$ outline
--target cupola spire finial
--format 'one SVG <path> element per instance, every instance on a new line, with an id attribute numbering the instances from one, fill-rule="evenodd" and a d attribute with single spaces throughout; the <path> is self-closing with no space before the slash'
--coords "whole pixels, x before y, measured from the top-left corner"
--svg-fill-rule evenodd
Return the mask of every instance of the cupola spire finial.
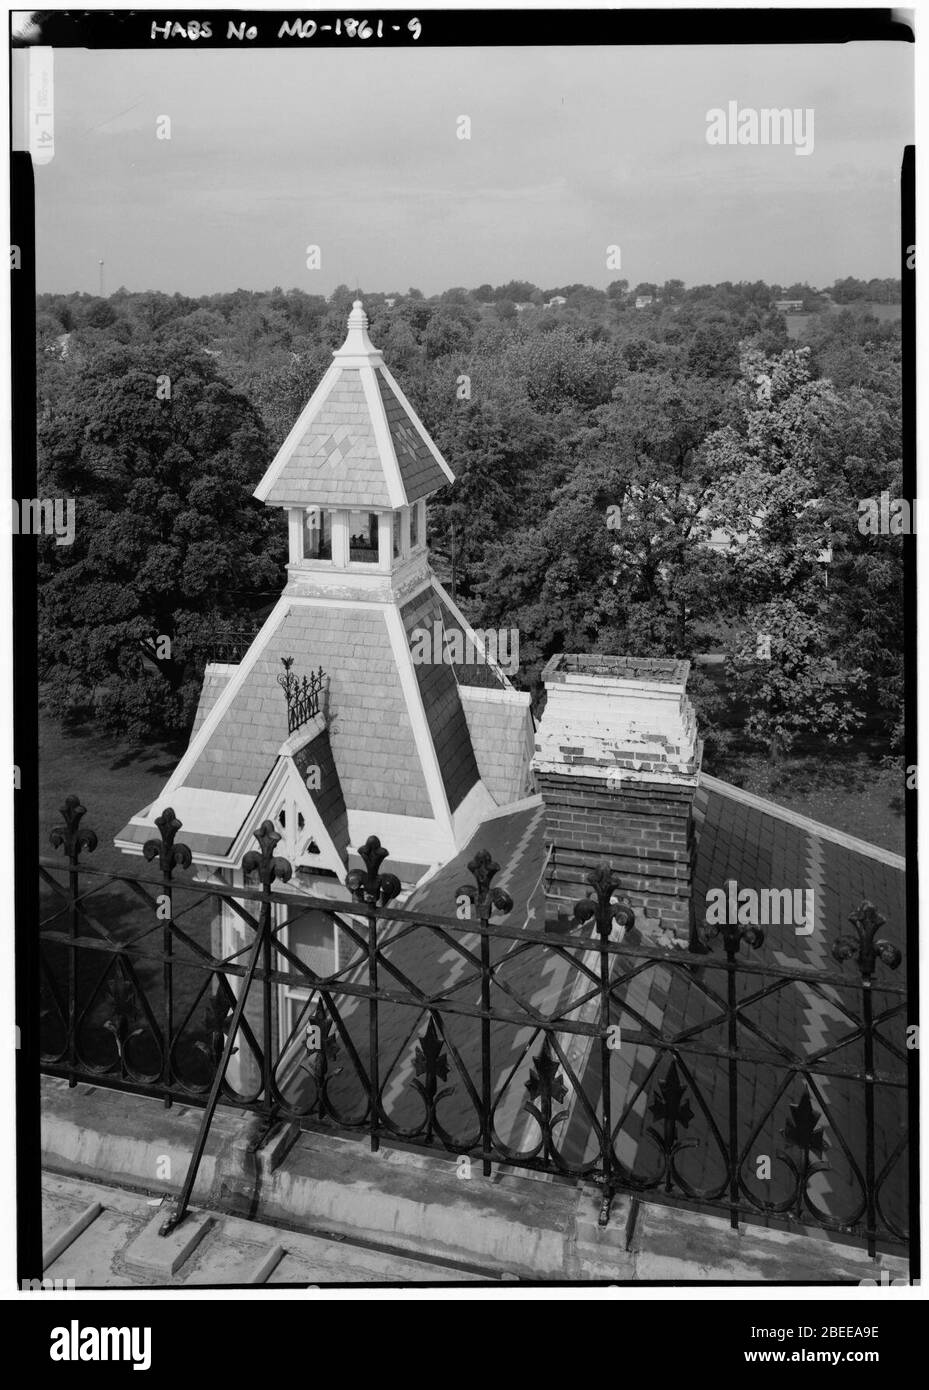
<path id="1" fill-rule="evenodd" d="M 379 351 L 372 343 L 368 335 L 368 318 L 361 299 L 356 297 L 348 318 L 348 335 L 335 357 L 351 356 L 380 357 Z"/>

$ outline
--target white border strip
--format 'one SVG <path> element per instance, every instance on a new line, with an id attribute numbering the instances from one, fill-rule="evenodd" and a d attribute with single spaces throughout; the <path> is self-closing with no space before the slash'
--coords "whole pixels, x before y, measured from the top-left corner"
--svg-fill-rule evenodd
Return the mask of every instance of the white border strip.
<path id="1" fill-rule="evenodd" d="M 809 818 L 726 782 L 701 772 L 698 778 L 698 790 L 703 787 L 789 823 L 813 835 L 874 859 L 900 871 L 905 871 L 906 861 L 904 857 Z"/>
<path id="2" fill-rule="evenodd" d="M 342 372 L 342 364 L 333 363 L 327 369 L 308 402 L 299 415 L 291 430 L 252 495 L 259 500 L 265 502 L 295 450 L 303 435 L 319 411 Z"/>
<path id="3" fill-rule="evenodd" d="M 448 481 L 452 482 L 456 481 L 456 476 L 444 459 L 416 412 L 387 366 L 383 363 L 380 368 L 388 385 L 404 407 L 424 442 L 427 446 L 435 460 L 447 477 Z"/>

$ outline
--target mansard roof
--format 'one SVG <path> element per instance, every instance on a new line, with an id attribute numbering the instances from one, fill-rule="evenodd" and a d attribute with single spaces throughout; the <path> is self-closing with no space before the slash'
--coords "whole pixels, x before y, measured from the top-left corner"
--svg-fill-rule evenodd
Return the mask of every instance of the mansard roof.
<path id="1" fill-rule="evenodd" d="M 335 849 L 345 862 L 350 843 L 361 843 L 368 832 L 389 833 L 395 856 L 409 871 L 404 878 L 414 882 L 431 865 L 449 856 L 476 822 L 500 800 L 510 801 L 524 794 L 533 742 L 527 697 L 512 690 L 501 670 L 490 664 L 481 686 L 470 686 L 474 666 L 414 661 L 410 641 L 415 628 L 460 629 L 477 648 L 471 628 L 431 574 L 404 606 L 284 593 L 240 665 L 208 667 L 191 743 L 156 803 L 137 814 L 116 838 L 121 847 L 131 849 L 152 837 L 155 814 L 171 804 L 184 824 L 184 837 L 195 853 L 221 859 L 231 856 L 281 760 L 292 760 L 302 785 L 310 763 L 322 774 L 309 794 Z M 278 683 L 284 657 L 293 658 L 295 672 L 306 674 L 321 666 L 327 678 L 325 709 L 311 743 L 289 734 L 286 698 Z"/>
<path id="2" fill-rule="evenodd" d="M 348 322 L 349 334 L 253 495 L 271 505 L 394 509 L 414 502 L 453 481 L 455 477 L 369 338 L 362 302 L 356 300 Z"/>

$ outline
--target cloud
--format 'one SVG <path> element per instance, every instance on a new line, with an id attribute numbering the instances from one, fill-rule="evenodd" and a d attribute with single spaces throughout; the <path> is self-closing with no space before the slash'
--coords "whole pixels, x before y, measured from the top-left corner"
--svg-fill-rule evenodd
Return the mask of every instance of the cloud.
<path id="1" fill-rule="evenodd" d="M 500 282 L 515 275 L 550 285 L 580 279 L 606 284 L 605 246 L 616 241 L 624 248 L 623 274 L 633 278 L 738 279 L 738 275 L 829 283 L 852 256 L 862 274 L 895 274 L 896 185 L 903 143 L 912 136 L 912 51 L 902 44 L 798 48 L 641 48 L 175 51 L 109 53 L 66 50 L 56 54 L 56 155 L 36 176 L 40 288 L 94 288 L 99 257 L 119 263 L 110 282 L 196 293 L 242 285 L 305 284 L 305 244 L 326 242 L 325 267 L 311 287 L 325 293 L 355 269 L 371 287 L 417 283 L 428 293 L 454 283 Z M 816 154 L 801 160 L 785 149 L 707 146 L 706 111 L 731 99 L 743 104 L 815 107 Z M 456 122 L 463 113 L 472 119 L 472 139 L 456 139 Z M 172 139 L 154 138 L 159 115 L 171 116 Z"/>

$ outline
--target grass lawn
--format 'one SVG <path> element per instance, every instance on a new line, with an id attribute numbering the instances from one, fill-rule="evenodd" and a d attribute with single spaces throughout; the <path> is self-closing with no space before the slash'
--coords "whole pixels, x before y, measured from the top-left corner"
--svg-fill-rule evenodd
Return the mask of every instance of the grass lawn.
<path id="1" fill-rule="evenodd" d="M 88 861 L 101 868 L 122 871 L 133 865 L 138 869 L 143 861 L 130 859 L 113 846 L 113 837 L 135 813 L 150 804 L 157 797 L 184 750 L 184 744 L 150 743 L 118 740 L 86 728 L 62 731 L 57 721 L 41 713 L 39 733 L 40 825 L 39 843 L 42 855 L 54 855 L 47 836 L 54 827 L 63 824 L 59 809 L 68 794 L 77 794 L 87 810 L 81 826 L 95 830 L 100 843 Z"/>
<path id="2" fill-rule="evenodd" d="M 63 823 L 59 809 L 68 793 L 78 795 L 87 811 L 80 825 L 97 833 L 97 849 L 80 857 L 86 867 L 136 876 L 158 877 L 158 867 L 115 849 L 113 838 L 134 814 L 155 801 L 184 750 L 182 744 L 118 740 L 88 728 L 65 730 L 44 714 L 40 716 L 40 852 L 66 866 L 67 858 L 48 843 L 52 828 Z M 114 1065 L 114 1036 L 107 1021 L 113 1017 L 113 989 L 122 987 L 127 979 L 113 956 L 97 951 L 80 950 L 77 961 L 78 1046 L 83 1062 L 96 1066 Z M 88 874 L 79 880 L 85 917 L 80 935 L 95 936 L 97 926 L 114 941 L 138 943 L 140 952 L 161 952 L 162 934 L 157 917 L 126 884 Z M 156 1076 L 162 1065 L 151 1022 L 165 1029 L 162 965 L 132 952 L 127 957 L 132 978 L 131 999 L 132 1026 L 141 1028 L 128 1054 L 132 1070 Z M 192 966 L 193 954 L 177 937 L 175 944 L 173 1029 L 191 1012 L 190 1024 L 176 1045 L 174 1062 L 200 1084 L 209 1078 L 204 1059 L 196 1045 L 203 1037 L 204 989 L 210 978 Z M 174 917 L 184 931 L 207 950 L 214 906 L 197 887 L 192 893 L 176 891 Z M 52 996 L 43 990 L 44 1045 L 53 1053 L 63 1045 L 63 1030 Z M 65 931 L 64 900 L 46 883 L 42 885 L 41 915 L 49 929 Z M 63 947 L 49 942 L 42 953 L 62 998 L 66 997 L 67 955 Z M 179 871 L 177 881 L 192 883 L 191 874 Z M 54 873 L 57 883 L 67 883 L 65 873 Z"/>

